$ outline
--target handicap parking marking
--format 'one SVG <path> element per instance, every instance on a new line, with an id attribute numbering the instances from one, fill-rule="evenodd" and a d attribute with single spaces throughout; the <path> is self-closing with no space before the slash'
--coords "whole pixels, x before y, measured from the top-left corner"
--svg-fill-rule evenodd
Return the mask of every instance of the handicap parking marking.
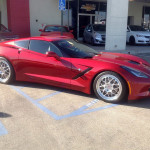
<path id="1" fill-rule="evenodd" d="M 72 117 L 81 115 L 93 112 L 99 111 L 105 109 L 111 108 L 119 105 L 115 104 L 106 105 L 101 107 L 100 107 L 92 109 L 88 109 L 91 107 L 100 101 L 101 100 L 96 99 L 87 104 L 76 110 L 66 115 L 60 116 L 56 114 L 41 104 L 39 102 L 51 97 L 52 97 L 61 93 L 62 93 L 62 91 L 58 91 L 50 94 L 39 99 L 35 99 L 31 98 L 31 97 L 21 90 L 21 88 L 14 86 L 10 86 L 21 95 L 24 97 L 39 108 L 47 114 L 56 120 L 60 120 Z"/>
<path id="2" fill-rule="evenodd" d="M 112 104 L 100 107 L 93 109 L 85 110 L 87 109 L 94 105 L 95 104 L 101 100 L 97 100 L 97 99 L 92 101 L 91 102 L 86 105 L 85 105 L 71 113 L 67 115 L 61 116 L 59 119 L 59 120 L 67 118 L 81 115 L 93 112 L 99 111 L 105 109 L 107 109 L 112 107 L 119 106 L 116 104 Z"/>
<path id="3" fill-rule="evenodd" d="M 2 136 L 8 134 L 8 132 L 2 123 L 0 121 L 0 136 Z"/>

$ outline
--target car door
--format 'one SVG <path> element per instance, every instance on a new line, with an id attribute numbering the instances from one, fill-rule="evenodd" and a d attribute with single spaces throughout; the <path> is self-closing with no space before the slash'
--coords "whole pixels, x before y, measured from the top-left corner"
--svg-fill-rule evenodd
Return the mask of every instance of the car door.
<path id="1" fill-rule="evenodd" d="M 37 82 L 49 84 L 58 86 L 62 86 L 61 85 L 62 80 L 60 80 L 59 70 L 60 66 L 60 63 L 56 58 L 52 57 L 47 57 L 46 52 L 51 50 L 50 44 L 49 42 L 40 40 L 30 40 L 29 48 L 27 49 L 23 49 L 25 48 L 20 49 L 19 54 L 18 73 L 18 79 L 22 80 L 23 79 L 28 81 L 32 81 Z M 70 83 L 68 79 L 65 85 L 68 86 L 70 85 Z M 63 87 L 64 85 L 65 84 L 62 84 Z"/>

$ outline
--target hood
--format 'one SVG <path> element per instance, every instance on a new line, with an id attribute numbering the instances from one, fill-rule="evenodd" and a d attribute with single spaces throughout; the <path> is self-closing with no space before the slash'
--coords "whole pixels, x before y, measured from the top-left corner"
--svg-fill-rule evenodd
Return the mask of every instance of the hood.
<path id="1" fill-rule="evenodd" d="M 106 35 L 106 31 L 96 31 L 94 32 L 98 33 L 102 35 Z"/>
<path id="2" fill-rule="evenodd" d="M 133 33 L 142 35 L 146 36 L 150 36 L 150 32 L 146 31 L 132 31 Z"/>
<path id="3" fill-rule="evenodd" d="M 100 54 L 93 57 L 94 60 L 100 61 L 107 62 L 115 64 L 122 66 L 130 67 L 131 68 L 147 73 L 149 76 L 150 74 L 150 64 L 146 61 L 138 57 L 131 55 L 128 54 L 116 53 L 103 52 L 101 53 Z"/>

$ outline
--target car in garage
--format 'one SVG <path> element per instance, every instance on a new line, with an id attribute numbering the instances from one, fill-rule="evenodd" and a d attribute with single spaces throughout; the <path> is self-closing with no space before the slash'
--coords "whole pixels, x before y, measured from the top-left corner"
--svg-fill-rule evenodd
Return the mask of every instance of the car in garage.
<path id="1" fill-rule="evenodd" d="M 132 44 L 130 45 L 141 44 L 150 44 L 150 32 L 146 30 L 141 26 L 133 25 L 129 25 L 127 28 L 127 43 Z"/>
<path id="2" fill-rule="evenodd" d="M 41 32 L 40 36 L 50 36 L 53 35 L 51 36 L 60 35 L 62 34 L 63 36 L 67 36 L 73 38 L 74 38 L 73 31 L 74 30 L 68 30 L 68 27 L 64 26 L 56 25 L 47 25 L 43 28 L 45 29 L 40 29 L 39 31 Z"/>
<path id="3" fill-rule="evenodd" d="M 19 38 L 19 35 L 14 34 L 13 32 L 8 29 L 2 24 L 0 24 L 0 42 L 7 40 L 11 40 Z"/>
<path id="4" fill-rule="evenodd" d="M 92 44 L 90 45 L 101 44 L 105 44 L 106 34 L 106 26 L 101 24 L 90 24 L 88 25 L 87 25 L 84 31 L 83 36 L 83 42 L 86 42 Z"/>
<path id="5" fill-rule="evenodd" d="M 24 81 L 41 83 L 70 89 L 80 91 L 89 94 L 91 94 L 93 90 L 98 99 L 101 99 L 107 102 L 116 103 L 123 101 L 127 99 L 133 100 L 146 97 L 150 97 L 150 64 L 146 61 L 138 57 L 126 54 L 103 52 L 100 53 L 81 43 L 71 38 L 64 36 L 41 36 L 37 37 L 33 37 L 9 41 L 0 43 L 0 82 L 4 84 L 9 83 L 14 80 L 20 81 Z"/>

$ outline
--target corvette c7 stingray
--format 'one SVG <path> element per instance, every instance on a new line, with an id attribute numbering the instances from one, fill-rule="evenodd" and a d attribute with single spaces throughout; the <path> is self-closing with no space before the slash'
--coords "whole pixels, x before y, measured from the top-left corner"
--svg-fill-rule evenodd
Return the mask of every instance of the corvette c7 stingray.
<path id="1" fill-rule="evenodd" d="M 52 37 L 34 37 L 14 40 L 0 43 L 0 82 L 5 84 L 10 82 L 13 80 L 35 82 L 76 90 L 89 94 L 93 91 L 99 99 L 101 99 L 107 102 L 117 103 L 127 99 L 133 100 L 150 96 L 150 64 L 140 58 L 130 55 L 126 54 L 112 53 L 103 52 L 99 53 L 96 51 L 70 38 L 63 36 L 54 36 Z"/>

